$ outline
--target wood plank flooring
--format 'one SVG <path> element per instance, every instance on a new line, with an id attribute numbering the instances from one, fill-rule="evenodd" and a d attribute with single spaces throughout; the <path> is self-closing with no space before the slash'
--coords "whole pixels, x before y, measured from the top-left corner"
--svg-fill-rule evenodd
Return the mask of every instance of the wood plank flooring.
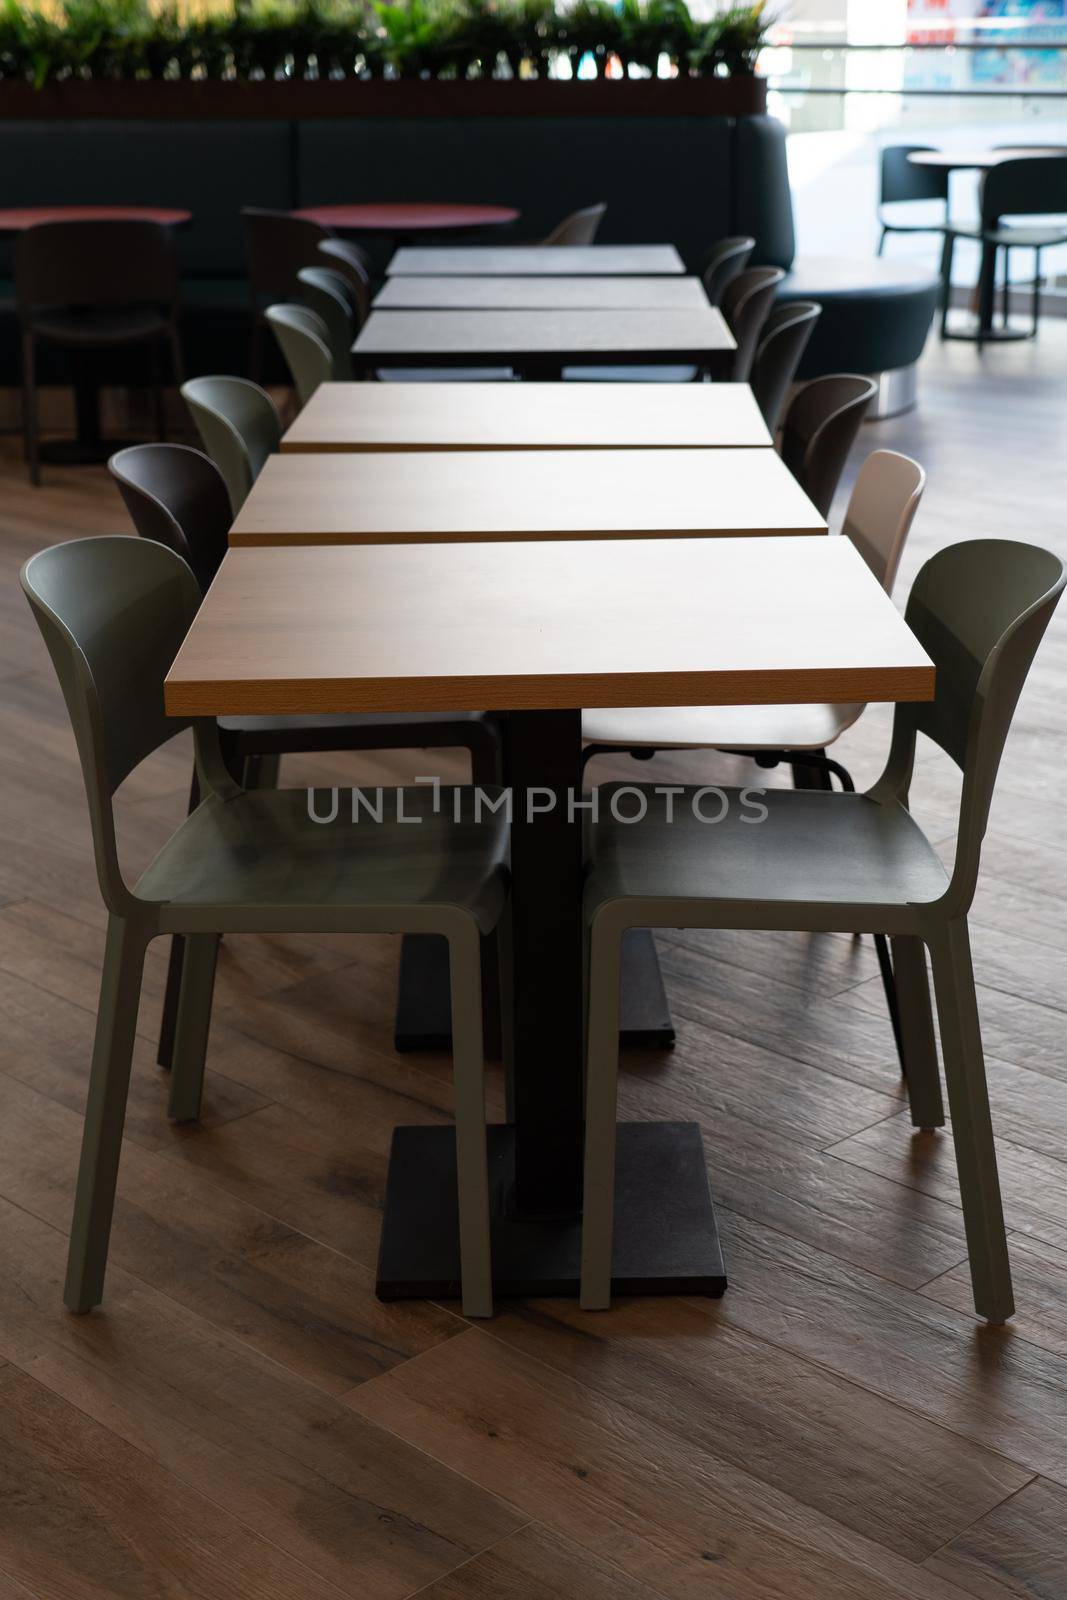
<path id="1" fill-rule="evenodd" d="M 395 1056 L 390 1041 L 397 950 L 392 940 L 230 938 L 222 950 L 203 1124 L 171 1129 L 154 1049 L 167 952 L 149 952 L 105 1307 L 85 1319 L 68 1317 L 60 1293 L 104 929 L 77 764 L 58 688 L 15 578 L 26 556 L 63 537 L 127 531 L 122 506 L 103 470 L 46 468 L 43 489 L 28 488 L 14 442 L 0 441 L 0 729 L 5 757 L 0 839 L 0 1600 L 194 1597 L 198 1600 L 698 1600 L 1065 1600 L 1067 1592 L 1067 888 L 1067 614 L 1056 618 L 1019 708 L 994 806 L 972 928 L 1019 1308 L 1010 1327 L 987 1330 L 973 1318 L 950 1138 L 910 1129 L 870 942 L 833 937 L 678 932 L 659 941 L 679 1037 L 674 1052 L 624 1055 L 623 1116 L 696 1118 L 703 1130 L 732 1283 L 724 1300 L 623 1301 L 609 1315 L 583 1316 L 571 1302 L 504 1303 L 492 1324 L 471 1327 L 451 1305 L 377 1303 L 372 1282 L 389 1138 L 396 1122 L 446 1122 L 452 1102 L 447 1056 Z M 903 563 L 898 599 L 929 552 L 961 537 L 1033 538 L 1064 552 L 1067 328 L 1046 322 L 1037 346 L 930 348 L 916 414 L 865 428 L 853 463 L 877 445 L 909 450 L 926 465 L 930 483 Z M 183 814 L 190 752 L 181 737 L 130 779 L 120 796 L 124 859 L 135 872 Z M 286 782 L 397 781 L 423 770 L 424 756 L 302 758 L 286 763 Z M 917 769 L 915 812 L 950 852 L 958 781 L 947 760 L 925 751 Z M 891 714 L 873 707 L 837 750 L 861 783 L 878 774 Z M 659 760 L 655 774 L 728 781 L 752 772 L 740 761 L 691 755 Z M 490 1114 L 502 1115 L 502 1084 L 492 1070 Z"/>

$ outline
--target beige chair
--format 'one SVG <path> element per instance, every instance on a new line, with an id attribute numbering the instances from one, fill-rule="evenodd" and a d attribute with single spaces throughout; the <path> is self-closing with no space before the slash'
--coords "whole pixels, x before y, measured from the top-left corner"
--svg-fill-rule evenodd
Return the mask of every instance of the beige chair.
<path id="1" fill-rule="evenodd" d="M 331 380 L 333 373 L 333 360 L 326 326 L 317 314 L 303 305 L 275 304 L 266 309 L 264 316 L 273 331 L 288 367 L 300 406 L 304 406 L 322 382 Z"/>
<path id="2" fill-rule="evenodd" d="M 587 246 L 593 244 L 606 211 L 606 204 L 600 203 L 574 212 L 563 219 L 541 243 L 546 246 Z"/>

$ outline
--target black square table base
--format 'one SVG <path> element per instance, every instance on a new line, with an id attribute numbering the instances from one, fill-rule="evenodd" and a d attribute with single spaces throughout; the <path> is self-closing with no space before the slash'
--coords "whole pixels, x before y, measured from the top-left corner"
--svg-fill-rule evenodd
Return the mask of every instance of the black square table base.
<path id="1" fill-rule="evenodd" d="M 688 1294 L 722 1296 L 726 1280 L 698 1124 L 692 1123 L 620 1123 L 617 1144 L 615 1230 L 612 1287 L 615 1295 Z M 409 1298 L 459 1299 L 460 1287 L 454 1131 L 451 1127 L 419 1126 L 395 1128 L 391 1152 L 376 1285 L 378 1297 L 385 1301 Z M 514 1132 L 510 1126 L 492 1125 L 488 1128 L 495 1297 L 578 1296 L 581 1238 L 581 1217 L 542 1220 L 516 1217 L 511 1210 L 514 1168 Z"/>
<path id="2" fill-rule="evenodd" d="M 437 935 L 406 936 L 402 941 L 394 1045 L 402 1053 L 424 1050 L 447 1050 L 451 1048 L 451 1020 L 447 942 Z M 648 929 L 631 929 L 623 936 L 620 993 L 620 1044 L 668 1049 L 675 1043 L 675 1032 L 652 935 Z"/>

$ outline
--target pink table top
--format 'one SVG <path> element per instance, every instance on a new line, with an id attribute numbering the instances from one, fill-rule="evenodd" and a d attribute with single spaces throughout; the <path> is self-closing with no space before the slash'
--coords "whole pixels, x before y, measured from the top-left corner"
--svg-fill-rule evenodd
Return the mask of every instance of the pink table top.
<path id="1" fill-rule="evenodd" d="M 116 221 L 137 220 L 154 222 L 164 226 L 182 226 L 190 221 L 193 213 L 181 209 L 134 206 L 43 206 L 0 209 L 0 232 L 19 232 L 42 223 L 77 221 Z"/>
<path id="2" fill-rule="evenodd" d="M 381 231 L 395 234 L 468 229 L 505 225 L 516 221 L 520 215 L 518 210 L 507 207 L 469 204 L 399 202 L 393 203 L 347 204 L 315 206 L 300 209 L 294 214 L 329 228 L 356 231 Z"/>

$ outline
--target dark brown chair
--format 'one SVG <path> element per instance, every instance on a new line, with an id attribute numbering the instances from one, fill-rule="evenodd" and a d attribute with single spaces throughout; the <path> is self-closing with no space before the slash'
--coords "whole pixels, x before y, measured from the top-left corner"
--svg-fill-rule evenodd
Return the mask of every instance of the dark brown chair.
<path id="1" fill-rule="evenodd" d="M 40 342 L 61 346 L 84 358 L 88 351 L 146 345 L 150 356 L 159 436 L 165 437 L 164 398 L 158 358 L 160 342 L 169 345 L 175 383 L 182 383 L 182 357 L 178 330 L 179 277 L 171 230 L 157 223 L 139 220 L 48 222 L 31 227 L 17 237 L 14 249 L 15 290 L 21 331 L 25 452 L 32 483 L 39 483 L 39 450 L 36 414 L 36 346 Z"/>
<path id="2" fill-rule="evenodd" d="M 275 786 L 280 756 L 300 752 L 445 748 L 469 751 L 473 783 L 484 787 L 500 782 L 500 742 L 496 724 L 477 712 L 422 712 L 343 715 L 220 718 L 219 727 L 225 758 L 246 788 Z M 231 515 L 229 494 L 223 476 L 209 457 L 190 447 L 173 444 L 132 446 L 113 455 L 108 465 L 139 535 L 166 545 L 190 565 L 203 592 L 210 583 L 226 551 Z M 172 1054 L 183 954 L 181 938 L 176 936 L 172 945 L 158 1052 L 159 1064 L 168 1067 Z M 487 1049 L 498 1050 L 499 1016 L 495 1006 L 495 951 L 485 953 L 487 988 Z M 199 802 L 198 782 L 194 771 L 189 810 Z"/>
<path id="3" fill-rule="evenodd" d="M 783 460 L 821 514 L 827 517 L 849 453 L 865 415 L 878 390 L 877 382 L 866 376 L 846 374 L 820 377 L 805 385 L 794 398 L 787 412 L 782 432 L 781 453 Z"/>
<path id="4" fill-rule="evenodd" d="M 751 368 L 749 382 L 766 424 L 772 436 L 777 429 L 790 388 L 821 311 L 820 306 L 814 302 L 797 301 L 773 307 L 766 320 Z"/>
<path id="5" fill-rule="evenodd" d="M 773 267 L 755 267 L 738 273 L 727 284 L 721 298 L 721 311 L 734 337 L 737 346 L 729 376 L 734 382 L 747 382 L 760 338 L 775 295 L 786 274 L 781 269 Z"/>
<path id="6" fill-rule="evenodd" d="M 320 264 L 318 245 L 331 237 L 328 229 L 308 219 L 285 212 L 246 207 L 241 210 L 253 319 L 249 375 L 255 381 L 260 381 L 265 331 L 264 311 L 269 304 L 290 300 L 297 273 L 302 267 Z"/>
<path id="7" fill-rule="evenodd" d="M 747 236 L 735 236 L 722 239 L 708 252 L 702 271 L 702 283 L 710 304 L 717 307 L 721 305 L 722 297 L 727 286 L 747 265 L 755 246 L 755 240 Z"/>
<path id="8" fill-rule="evenodd" d="M 318 248 L 320 264 L 329 267 L 344 277 L 348 285 L 357 320 L 357 325 L 361 326 L 369 314 L 372 295 L 372 281 L 365 253 L 357 246 L 347 241 L 330 238 L 320 241 Z"/>

